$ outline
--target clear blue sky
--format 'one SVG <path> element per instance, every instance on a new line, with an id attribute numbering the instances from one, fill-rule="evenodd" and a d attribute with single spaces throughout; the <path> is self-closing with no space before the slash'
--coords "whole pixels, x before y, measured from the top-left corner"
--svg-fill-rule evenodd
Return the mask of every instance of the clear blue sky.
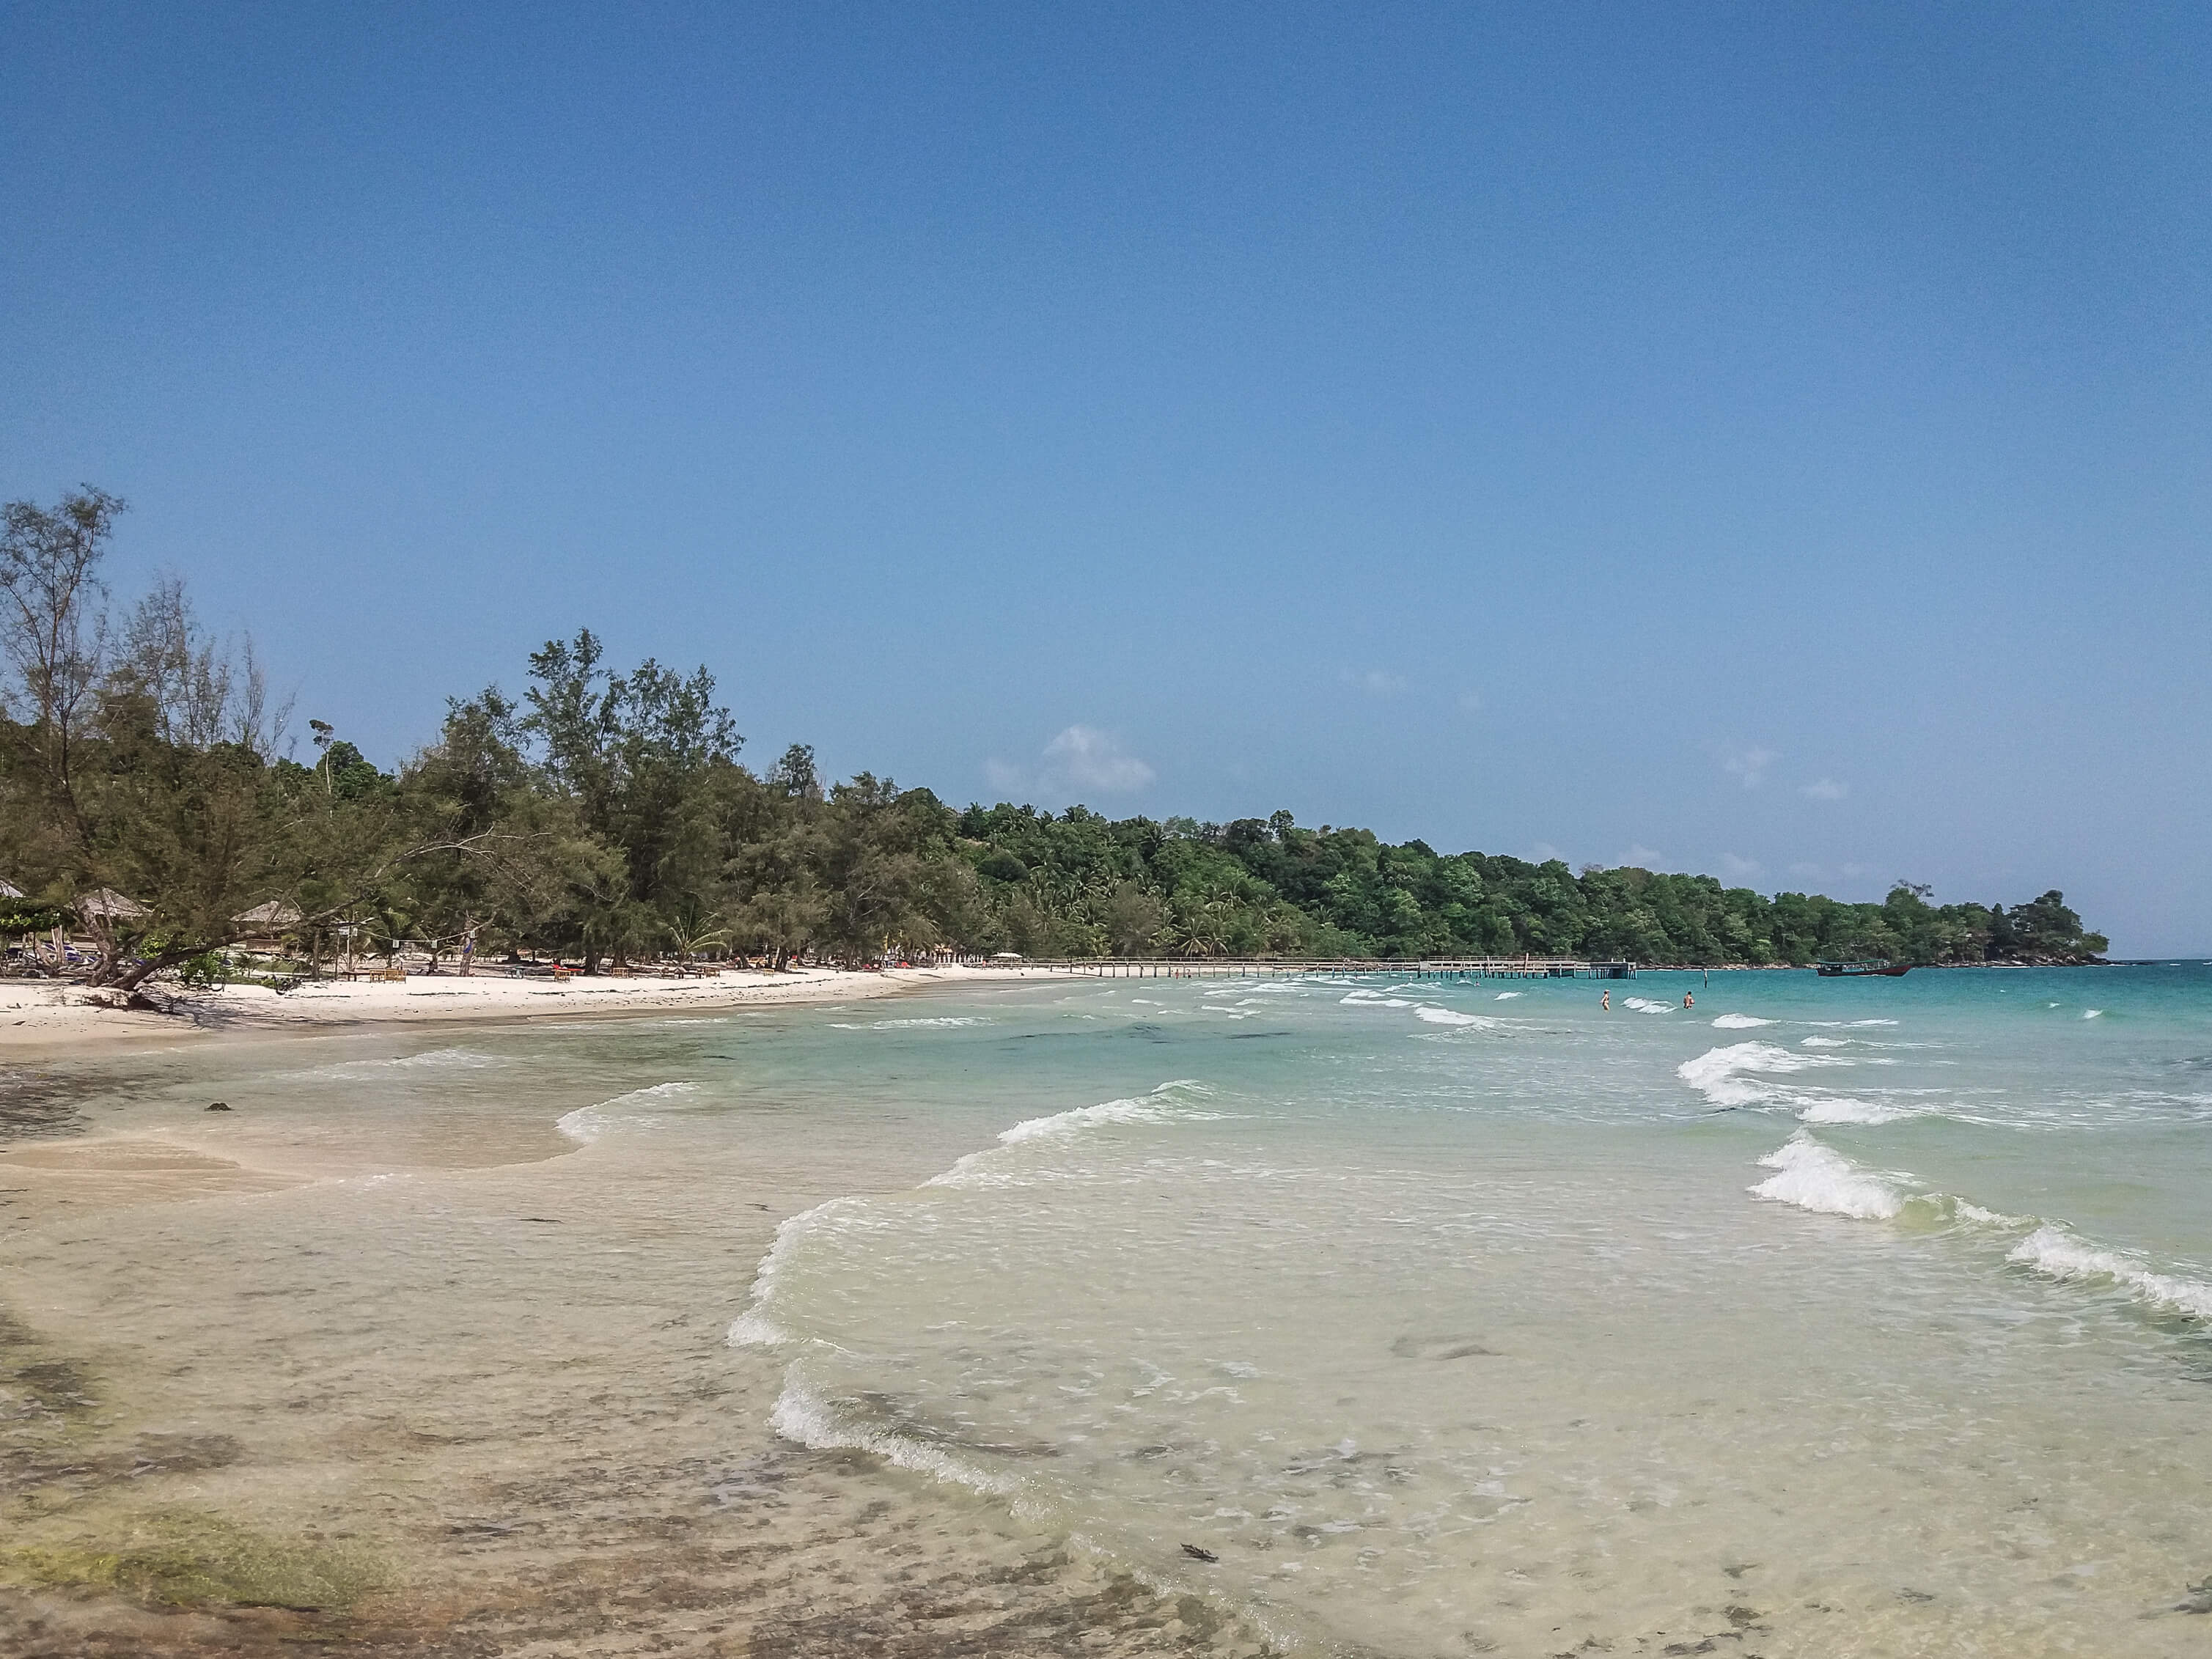
<path id="1" fill-rule="evenodd" d="M 446 694 L 520 680 L 529 648 L 588 623 L 618 657 L 712 665 L 760 763 L 792 741 L 945 795 L 1222 818 L 1276 810 L 1438 846 L 1711 871 L 1754 885 L 1876 896 L 1899 876 L 1986 901 L 2060 887 L 2128 953 L 2212 949 L 2212 562 L 2206 559 L 2212 313 L 2212 13 L 2198 6 L 5 6 L 0 35 L 0 495 L 46 499 L 85 479 L 128 496 L 118 582 L 179 571 L 221 625 L 250 629 L 298 703 L 389 764 L 434 733 Z"/>

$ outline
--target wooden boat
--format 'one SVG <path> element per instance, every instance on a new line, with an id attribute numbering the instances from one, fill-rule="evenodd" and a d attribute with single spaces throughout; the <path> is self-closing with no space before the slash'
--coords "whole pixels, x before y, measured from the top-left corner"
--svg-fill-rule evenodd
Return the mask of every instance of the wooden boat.
<path id="1" fill-rule="evenodd" d="M 1910 964 L 1893 964 L 1885 960 L 1867 960 L 1863 961 L 1822 961 L 1815 963 L 1816 973 L 1821 976 L 1902 976 L 1910 971 Z"/>

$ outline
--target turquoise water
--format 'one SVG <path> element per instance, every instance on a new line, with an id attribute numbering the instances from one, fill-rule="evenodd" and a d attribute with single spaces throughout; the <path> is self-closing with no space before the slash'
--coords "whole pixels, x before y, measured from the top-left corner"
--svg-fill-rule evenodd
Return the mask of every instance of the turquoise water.
<path id="1" fill-rule="evenodd" d="M 990 1492 L 1121 1563 L 1233 1604 L 1292 1647 L 1409 1654 L 1589 1650 L 2048 1654 L 2201 1652 L 2212 1562 L 2212 969 L 2185 967 L 1920 973 L 1899 981 L 1822 981 L 1808 974 L 1646 975 L 1632 983 L 1540 982 L 1129 981 L 1048 984 L 794 1025 L 772 1042 L 793 1077 L 868 1067 L 994 1129 L 930 1183 L 896 1196 L 836 1200 L 787 1224 L 732 1340 L 775 1348 L 788 1366 L 777 1426 L 809 1444 L 866 1446 L 911 1470 Z"/>
<path id="2" fill-rule="evenodd" d="M 782 1368 L 775 1425 L 796 1441 L 880 1454 L 886 1483 L 969 1487 L 1110 1564 L 1237 1611 L 1291 1650 L 1312 1654 L 2199 1655 L 2212 1635 L 2212 967 L 1917 972 L 1902 980 L 1819 981 L 1808 973 L 1648 974 L 1633 981 L 1000 980 L 855 1006 L 362 1036 L 82 1067 L 21 1098 L 13 1134 L 152 1133 L 318 1185 L 159 1213 L 164 1250 L 228 1249 L 238 1204 L 306 1205 L 362 1230 L 476 1212 L 462 1172 L 525 1157 L 577 1159 L 568 1216 L 585 1219 L 591 1191 L 649 1192 L 687 1246 L 680 1280 L 641 1292 L 732 1318 L 731 1340 Z M 785 1224 L 766 1260 L 716 1251 L 712 1219 L 739 1172 L 777 1170 L 831 1200 Z M 933 1178 L 883 1193 L 888 1151 Z M 306 1342 L 270 1302 L 270 1344 Z"/>

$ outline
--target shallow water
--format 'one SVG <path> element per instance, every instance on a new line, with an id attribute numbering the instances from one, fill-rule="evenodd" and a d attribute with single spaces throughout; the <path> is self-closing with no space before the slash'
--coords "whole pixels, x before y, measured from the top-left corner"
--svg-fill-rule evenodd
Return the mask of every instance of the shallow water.
<path id="1" fill-rule="evenodd" d="M 979 1100 L 1088 1054 L 1141 1080 L 1054 1115 L 1007 1102 L 998 1137 L 910 1194 L 835 1202 L 787 1224 L 732 1340 L 773 1346 L 788 1366 L 777 1426 L 808 1443 L 860 1445 L 1062 1524 L 1096 1549 L 1248 1608 L 1285 1644 L 1413 1654 L 1713 1643 L 1765 1652 L 2177 1653 L 2198 1650 L 2212 1552 L 2212 973 L 2198 968 L 1944 973 L 1825 984 L 1807 975 L 1645 975 L 1601 1012 L 1595 985 L 1364 980 L 1333 983 L 1108 982 L 999 1002 L 988 1027 L 869 1030 L 886 1067 L 974 1079 Z"/>
<path id="2" fill-rule="evenodd" d="M 63 1073 L 75 1137 L 34 1143 L 47 1160 L 154 1140 L 296 1186 L 80 1224 L 47 1249 L 48 1316 L 152 1331 L 181 1367 L 219 1350 L 190 1300 L 157 1298 L 137 1265 L 155 1253 L 236 1262 L 235 1321 L 297 1370 L 352 1352 L 396 1401 L 437 1370 L 465 1305 L 396 1340 L 386 1304 L 466 1275 L 467 1297 L 538 1296 L 562 1249 L 619 1297 L 734 1323 L 704 1364 L 781 1374 L 772 1420 L 791 1441 L 879 1453 L 885 1492 L 988 1495 L 1024 1526 L 1255 1621 L 1286 1648 L 1319 1653 L 2176 1654 L 2201 1652 L 2212 1610 L 2212 969 L 1954 971 L 1838 983 L 1802 974 L 1644 975 L 1601 1008 L 1590 981 L 1035 980 L 880 1004 L 279 1043 Z M 784 1224 L 764 1261 L 719 1218 L 773 1172 L 828 1200 Z M 455 1413 L 490 1417 L 522 1382 L 486 1365 L 454 1384 Z M 63 1273 L 90 1240 L 113 1265 L 105 1279 Z M 307 1235 L 341 1267 L 293 1259 Z"/>

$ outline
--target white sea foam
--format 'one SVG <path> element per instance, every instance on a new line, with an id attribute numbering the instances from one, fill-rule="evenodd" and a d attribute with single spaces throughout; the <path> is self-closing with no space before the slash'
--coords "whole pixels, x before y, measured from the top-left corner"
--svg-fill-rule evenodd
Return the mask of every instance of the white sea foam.
<path id="1" fill-rule="evenodd" d="M 1020 1122 L 998 1134 L 998 1141 L 1006 1146 L 1069 1134 L 1097 1124 L 1166 1122 L 1178 1116 L 1206 1118 L 1214 1115 L 1177 1113 L 1173 1109 L 1184 1099 L 1208 1096 L 1212 1091 L 1196 1079 L 1174 1079 L 1161 1085 L 1144 1097 L 1101 1103 Z"/>
<path id="2" fill-rule="evenodd" d="M 1623 1006 L 1639 1012 L 1664 1014 L 1674 1012 L 1674 1006 L 1671 1003 L 1656 1000 L 1638 996 L 1629 996 L 1623 999 Z"/>
<path id="3" fill-rule="evenodd" d="M 1402 999 L 1383 996 L 1373 992 L 1356 990 L 1340 1000 L 1342 1005 L 1399 1008 L 1414 1006 L 1411 1001 Z"/>
<path id="4" fill-rule="evenodd" d="M 1218 1121 L 1227 1115 L 1188 1109 L 1188 1102 L 1206 1097 L 1212 1091 L 1196 1079 L 1173 1079 L 1143 1096 L 1096 1103 L 1017 1123 L 997 1136 L 999 1145 L 964 1155 L 949 1168 L 923 1184 L 934 1187 L 978 1187 L 1012 1184 L 1018 1177 L 995 1166 L 1009 1148 L 1061 1139 L 1099 1126 Z"/>
<path id="5" fill-rule="evenodd" d="M 1677 1066 L 1677 1076 L 1703 1094 L 1716 1108 L 1735 1108 L 1770 1103 L 1777 1097 L 1773 1090 L 1749 1081 L 1747 1074 L 1795 1073 L 1835 1062 L 1799 1054 L 1770 1042 L 1747 1041 L 1714 1048 Z"/>
<path id="6" fill-rule="evenodd" d="M 1509 991 L 1499 993 L 1496 994 L 1495 1000 L 1511 1000 L 1522 996 L 1526 994 L 1517 991 Z"/>
<path id="7" fill-rule="evenodd" d="M 1005 1497 L 1014 1494 L 1015 1482 L 984 1471 L 941 1446 L 887 1429 L 867 1427 L 850 1421 L 801 1381 L 787 1377 L 783 1391 L 770 1415 L 770 1426 L 781 1437 L 815 1449 L 854 1449 L 870 1451 L 900 1467 L 964 1486 L 982 1493 Z"/>
<path id="8" fill-rule="evenodd" d="M 2093 1008 L 2085 1011 L 2081 1017 L 2085 1019 L 2093 1019 L 2103 1017 L 2105 1010 Z"/>
<path id="9" fill-rule="evenodd" d="M 1501 1029 L 1506 1023 L 1492 1018 L 1462 1012 L 1440 1007 L 1425 1006 L 1417 1008 L 1418 1017 L 1425 1022 L 1454 1027 L 1492 1030 Z"/>
<path id="10" fill-rule="evenodd" d="M 1919 1109 L 1842 1096 L 1806 1097 L 1797 1115 L 1801 1121 L 1814 1124 L 1853 1124 L 1878 1125 L 1924 1115 Z"/>
<path id="11" fill-rule="evenodd" d="M 1753 1029 L 1773 1025 L 1778 1023 L 1775 1020 L 1737 1013 L 1726 1013 L 1717 1018 L 1711 1023 L 1715 1028 L 1735 1030 Z"/>
<path id="12" fill-rule="evenodd" d="M 468 1071 L 502 1066 L 511 1062 L 501 1057 L 453 1047 L 391 1058 L 343 1062 L 279 1074 L 284 1080 L 370 1080 L 395 1073 Z"/>
<path id="13" fill-rule="evenodd" d="M 584 1146 L 598 1141 L 610 1128 L 659 1127 L 659 1119 L 620 1109 L 634 1103 L 671 1098 L 697 1092 L 698 1084 L 678 1080 L 646 1087 L 571 1111 L 558 1119 L 555 1127 L 563 1134 Z"/>
<path id="14" fill-rule="evenodd" d="M 878 1020 L 863 1023 L 832 1023 L 832 1028 L 849 1030 L 929 1028 L 957 1028 L 984 1025 L 994 1023 L 984 1017 L 938 1017 Z"/>
<path id="15" fill-rule="evenodd" d="M 2012 1216 L 1991 1211 L 1961 1199 L 1952 1198 L 1948 1200 L 1951 1213 L 1955 1219 L 1984 1226 L 2007 1228 L 2027 1224 L 2029 1218 Z"/>
<path id="16" fill-rule="evenodd" d="M 2008 1259 L 2045 1276 L 2063 1280 L 2087 1281 L 2106 1280 L 2121 1287 L 2145 1302 L 2201 1320 L 2212 1321 L 2212 1282 L 2154 1271 L 2134 1254 L 2101 1248 L 2059 1226 L 2045 1224 L 2014 1247 Z"/>
<path id="17" fill-rule="evenodd" d="M 1760 1164 L 1778 1173 L 1747 1189 L 1755 1195 L 1818 1212 L 1867 1219 L 1885 1219 L 1897 1215 L 1907 1195 L 1893 1181 L 1869 1172 L 1802 1130 L 1784 1146 L 1759 1159 Z"/>
<path id="18" fill-rule="evenodd" d="M 729 1328 L 728 1342 L 732 1346 L 773 1346 L 793 1340 L 791 1334 L 774 1320 L 769 1308 L 801 1239 L 810 1233 L 827 1227 L 838 1217 L 864 1206 L 868 1200 L 857 1195 L 836 1198 L 786 1219 L 779 1225 L 770 1247 L 757 1267 L 749 1309 Z"/>

